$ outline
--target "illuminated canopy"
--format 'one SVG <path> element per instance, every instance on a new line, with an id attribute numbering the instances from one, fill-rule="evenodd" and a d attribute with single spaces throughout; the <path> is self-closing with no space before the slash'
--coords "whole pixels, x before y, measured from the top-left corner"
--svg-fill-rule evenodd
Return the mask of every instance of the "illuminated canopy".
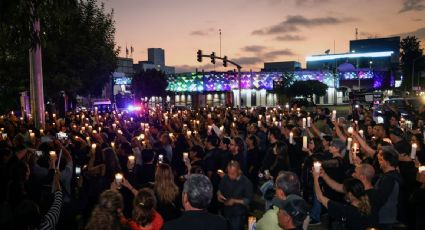
<path id="1" fill-rule="evenodd" d="M 372 58 L 379 57 L 389 57 L 395 52 L 391 51 L 385 51 L 383 52 L 377 52 L 357 53 L 350 53 L 342 54 L 326 55 L 310 56 L 306 57 L 306 61 L 318 61 L 333 60 L 343 58 L 353 58 L 372 57 Z"/>

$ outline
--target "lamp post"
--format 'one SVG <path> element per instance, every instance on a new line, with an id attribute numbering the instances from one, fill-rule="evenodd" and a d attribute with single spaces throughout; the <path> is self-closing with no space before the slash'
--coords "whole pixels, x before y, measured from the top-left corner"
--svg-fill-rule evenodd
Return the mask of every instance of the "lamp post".
<path id="1" fill-rule="evenodd" d="M 412 83 L 411 82 L 412 86 L 412 95 L 413 93 L 414 80 L 415 70 L 415 65 L 416 61 L 421 59 L 423 57 L 421 56 L 418 57 L 413 60 L 412 67 L 412 75 L 411 79 Z M 419 83 L 419 80 L 418 81 Z"/>

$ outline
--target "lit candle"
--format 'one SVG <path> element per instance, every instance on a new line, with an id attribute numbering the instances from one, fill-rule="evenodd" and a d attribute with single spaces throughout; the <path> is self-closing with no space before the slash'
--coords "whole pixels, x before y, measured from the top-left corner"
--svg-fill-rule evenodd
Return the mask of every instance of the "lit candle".
<path id="1" fill-rule="evenodd" d="M 364 137 L 364 131 L 363 130 L 359 130 L 359 134 L 363 139 Z"/>
<path id="2" fill-rule="evenodd" d="M 116 123 L 112 124 L 112 128 L 115 129 L 116 129 L 116 124 L 114 124 Z"/>
<path id="3" fill-rule="evenodd" d="M 307 117 L 307 127 L 311 127 L 311 117 Z"/>
<path id="4" fill-rule="evenodd" d="M 96 144 L 94 142 L 91 146 L 92 151 L 95 151 L 96 147 Z"/>
<path id="5" fill-rule="evenodd" d="M 160 163 L 164 162 L 163 161 L 163 156 L 161 153 L 158 157 L 159 164 Z"/>
<path id="6" fill-rule="evenodd" d="M 422 174 L 425 173 L 425 166 L 420 166 L 419 165 L 418 172 Z"/>
<path id="7" fill-rule="evenodd" d="M 44 134 L 44 130 L 42 129 L 40 129 L 40 134 L 44 135 L 42 134 Z"/>
<path id="8" fill-rule="evenodd" d="M 306 118 L 302 118 L 302 126 L 304 130 L 306 127 Z"/>
<path id="9" fill-rule="evenodd" d="M 356 143 L 353 144 L 353 149 L 352 153 L 353 159 L 352 157 L 353 161 L 356 157 L 356 156 L 358 149 L 358 144 Z"/>
<path id="10" fill-rule="evenodd" d="M 350 128 L 349 126 L 347 131 L 351 136 L 354 130 L 353 127 L 350 126 Z"/>
<path id="11" fill-rule="evenodd" d="M 189 154 L 186 152 L 184 152 L 183 155 L 183 159 L 186 163 L 189 159 Z"/>
<path id="12" fill-rule="evenodd" d="M 35 139 L 35 133 L 30 133 L 30 139 L 33 140 Z"/>
<path id="13" fill-rule="evenodd" d="M 56 116 L 55 112 L 54 114 L 53 112 L 52 117 L 55 118 Z"/>
<path id="14" fill-rule="evenodd" d="M 189 129 L 187 132 L 187 136 L 189 136 L 190 137 L 192 133 Z"/>
<path id="15" fill-rule="evenodd" d="M 289 143 L 292 144 L 293 144 L 294 140 L 293 142 L 293 132 L 290 132 L 289 137 Z"/>
<path id="16" fill-rule="evenodd" d="M 111 143 L 111 147 L 114 151 L 115 149 L 115 142 L 112 141 Z"/>
<path id="17" fill-rule="evenodd" d="M 119 188 L 123 180 L 123 175 L 121 173 L 117 173 L 116 175 L 115 173 L 115 181 L 118 185 Z"/>
<path id="18" fill-rule="evenodd" d="M 86 140 L 89 146 L 91 144 L 90 139 L 90 137 L 86 137 Z"/>
<path id="19" fill-rule="evenodd" d="M 51 158 L 55 158 L 56 156 L 56 152 L 54 151 L 49 151 L 49 154 Z"/>
<path id="20" fill-rule="evenodd" d="M 334 110 L 332 112 L 332 121 L 336 121 L 336 116 L 337 112 L 338 111 Z"/>
<path id="21" fill-rule="evenodd" d="M 258 127 L 261 127 L 261 121 L 259 119 L 258 123 Z"/>
<path id="22" fill-rule="evenodd" d="M 315 172 L 319 173 L 321 168 L 321 163 L 317 161 L 313 163 L 314 169 Z"/>
<path id="23" fill-rule="evenodd" d="M 129 155 L 128 158 L 128 167 L 130 170 L 133 169 L 135 161 L 135 156 L 133 155 Z"/>
<path id="24" fill-rule="evenodd" d="M 347 139 L 347 149 L 350 150 L 352 142 L 352 138 L 350 137 L 348 138 Z"/>
<path id="25" fill-rule="evenodd" d="M 307 148 L 307 136 L 303 136 L 303 148 Z"/>
<path id="26" fill-rule="evenodd" d="M 415 159 L 416 158 L 417 144 L 415 143 L 413 143 L 411 147 L 411 154 L 410 155 L 411 159 Z"/>

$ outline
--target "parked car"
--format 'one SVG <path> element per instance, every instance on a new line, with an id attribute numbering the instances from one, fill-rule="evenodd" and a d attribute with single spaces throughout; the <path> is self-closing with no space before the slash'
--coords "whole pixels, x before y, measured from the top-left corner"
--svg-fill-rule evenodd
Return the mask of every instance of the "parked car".
<path id="1" fill-rule="evenodd" d="M 394 98 L 384 99 L 382 104 L 375 104 L 374 107 L 373 118 L 376 123 L 383 123 L 384 121 L 384 115 L 385 111 L 388 111 L 388 108 L 384 108 L 383 104 L 390 105 L 395 105 L 400 113 L 401 117 L 402 117 L 407 120 L 413 120 L 414 116 L 413 112 L 418 111 L 419 107 L 424 104 L 423 103 L 421 99 L 422 98 L 415 97 L 413 98 Z"/>

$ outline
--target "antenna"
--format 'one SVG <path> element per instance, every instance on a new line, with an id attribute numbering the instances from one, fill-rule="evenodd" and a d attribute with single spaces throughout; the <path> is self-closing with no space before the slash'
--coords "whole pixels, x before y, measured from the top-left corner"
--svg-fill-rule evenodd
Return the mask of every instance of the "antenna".
<path id="1" fill-rule="evenodd" d="M 355 40 L 358 40 L 358 28 L 355 28 Z"/>

